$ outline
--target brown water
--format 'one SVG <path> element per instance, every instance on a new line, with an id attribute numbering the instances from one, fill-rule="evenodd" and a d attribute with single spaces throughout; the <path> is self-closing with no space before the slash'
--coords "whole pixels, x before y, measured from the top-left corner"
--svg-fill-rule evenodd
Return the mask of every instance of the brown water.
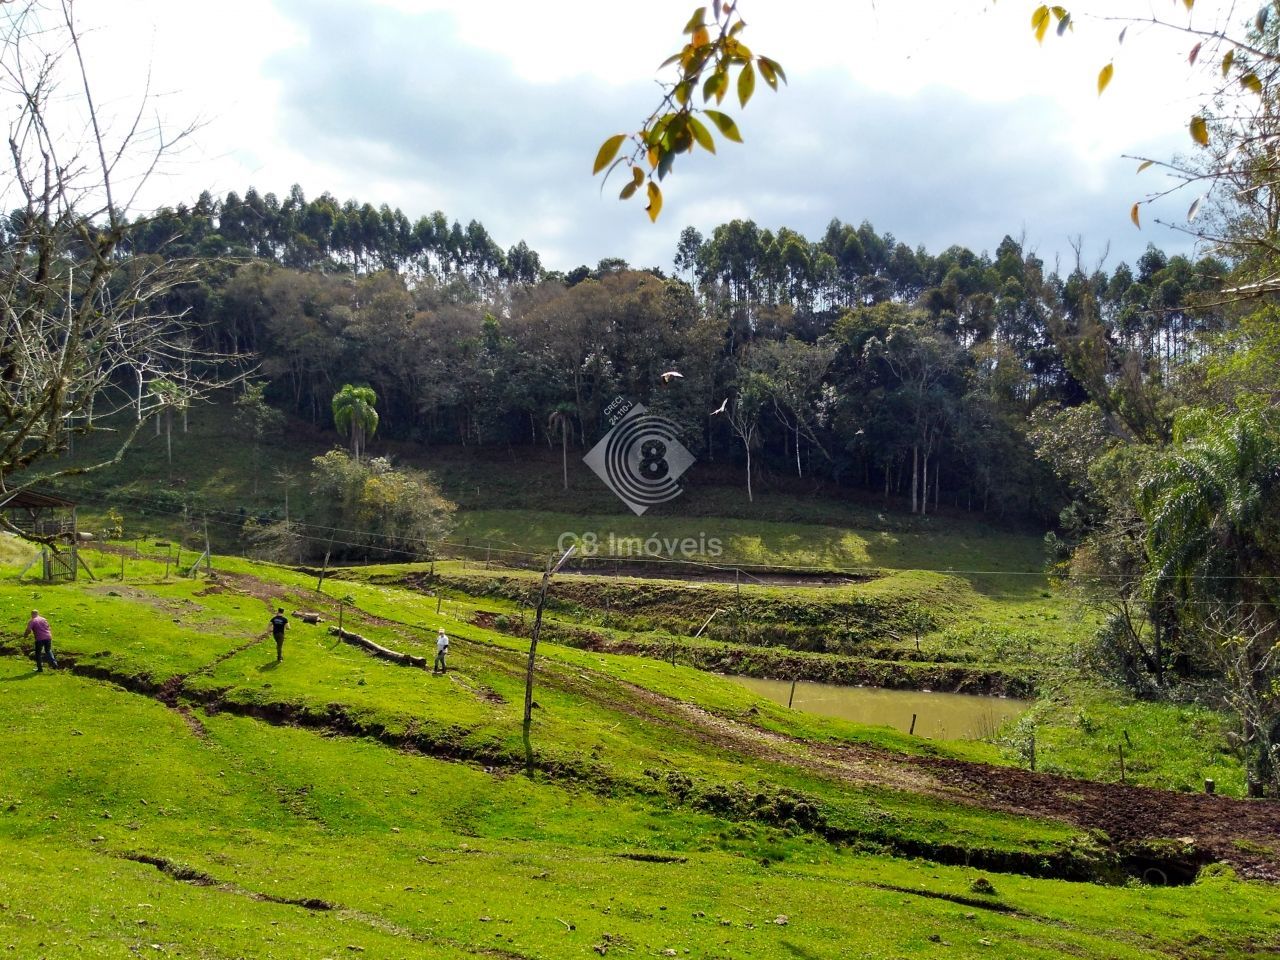
<path id="1" fill-rule="evenodd" d="M 795 709 L 869 725 L 889 726 L 904 732 L 910 731 L 914 714 L 916 735 L 933 739 L 957 740 L 982 738 L 993 734 L 1003 722 L 1022 713 L 1030 706 L 1027 701 L 1009 698 L 835 685 L 804 681 L 796 681 L 793 705 Z M 738 677 L 732 678 L 754 692 L 785 706 L 791 693 L 791 681 Z"/>

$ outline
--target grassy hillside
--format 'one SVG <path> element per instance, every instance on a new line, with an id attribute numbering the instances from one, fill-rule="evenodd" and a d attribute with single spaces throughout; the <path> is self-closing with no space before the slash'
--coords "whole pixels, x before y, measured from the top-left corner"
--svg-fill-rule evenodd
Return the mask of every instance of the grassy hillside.
<path id="1" fill-rule="evenodd" d="M 0 937 L 19 956 L 327 957 L 836 956 L 856 943 L 865 956 L 968 956 L 1051 957 L 1248 956 L 1280 946 L 1280 914 L 1272 888 L 1215 868 L 1191 886 L 1102 885 L 1031 877 L 1050 872 L 1120 878 L 1159 863 L 1167 872 L 1224 857 L 1247 873 L 1280 866 L 1259 806 L 1141 790 L 1111 796 L 1123 816 L 1106 819 L 1105 788 L 986 764 L 998 754 L 985 744 L 942 744 L 783 710 L 717 677 L 683 667 L 547 644 L 539 671 L 535 720 L 526 740 L 519 725 L 524 641 L 468 622 L 474 609 L 455 597 L 436 615 L 434 598 L 398 587 L 344 580 L 317 594 L 310 576 L 219 557 L 216 581 L 165 579 L 163 565 L 130 559 L 122 582 L 116 556 L 90 554 L 101 581 L 33 588 L 0 571 L 0 618 L 18 624 L 33 603 L 50 613 L 66 671 L 35 676 L 10 638 L 0 656 L 0 732 L 7 763 L 0 765 Z M 337 614 L 334 597 L 351 594 L 345 624 L 392 648 L 425 654 L 439 622 L 454 634 L 454 671 L 443 677 L 385 662 L 295 619 L 280 666 L 263 631 L 273 605 Z"/>

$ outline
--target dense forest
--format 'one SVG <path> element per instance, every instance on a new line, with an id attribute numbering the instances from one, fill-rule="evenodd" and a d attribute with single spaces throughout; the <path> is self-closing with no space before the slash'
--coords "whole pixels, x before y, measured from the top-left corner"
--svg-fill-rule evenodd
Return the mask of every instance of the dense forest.
<path id="1" fill-rule="evenodd" d="M 218 350 L 257 358 L 273 405 L 327 427 L 331 397 L 347 381 L 375 389 L 382 435 L 428 443 L 521 445 L 568 441 L 575 447 L 591 446 L 602 433 L 602 410 L 618 394 L 678 423 L 686 444 L 698 457 L 744 464 L 749 447 L 754 471 L 818 478 L 903 499 L 921 513 L 942 505 L 1050 521 L 1067 500 L 1028 438 L 1028 420 L 1037 410 L 1077 406 L 1090 398 L 1089 377 L 1163 383 L 1223 325 L 1222 313 L 1202 296 L 1218 288 L 1226 268 L 1219 260 L 1170 257 L 1151 246 L 1134 266 L 1077 263 L 1053 269 L 1007 235 L 990 255 L 955 246 L 933 255 L 873 229 L 833 220 L 820 239 L 734 220 L 705 237 L 687 227 L 673 255 L 673 273 L 608 259 L 564 273 L 544 271 L 537 253 L 522 242 L 504 251 L 475 220 L 464 227 L 439 212 L 413 222 L 400 211 L 321 196 L 310 200 L 295 186 L 284 200 L 253 190 L 165 210 L 130 227 L 124 254 L 195 260 L 200 279 L 174 288 L 172 310 L 187 311 Z"/>

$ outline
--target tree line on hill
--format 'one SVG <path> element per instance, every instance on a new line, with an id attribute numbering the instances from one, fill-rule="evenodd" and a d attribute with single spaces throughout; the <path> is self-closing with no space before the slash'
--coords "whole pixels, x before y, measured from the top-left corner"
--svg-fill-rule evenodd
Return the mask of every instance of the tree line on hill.
<path id="1" fill-rule="evenodd" d="M 306 196 L 295 186 L 283 201 L 252 191 L 165 210 L 134 225 L 125 244 L 131 257 L 195 258 L 202 266 L 200 280 L 174 291 L 172 308 L 197 319 L 212 349 L 260 358 L 271 403 L 326 426 L 331 397 L 345 383 L 367 383 L 378 395 L 383 436 L 428 443 L 591 446 L 604 432 L 603 408 L 621 395 L 678 424 L 685 445 L 700 458 L 753 465 L 752 470 L 809 477 L 902 498 L 918 513 L 948 506 L 1047 521 L 1063 506 L 1063 492 L 1028 440 L 1028 419 L 1038 408 L 1086 402 L 1089 376 L 1127 375 L 1158 382 L 1205 347 L 1204 334 L 1222 329 L 1224 315 L 1201 298 L 1219 287 L 1228 268 L 1218 259 L 1166 255 L 1152 246 L 1134 265 L 1087 265 L 1079 255 L 1069 269 L 1054 270 L 1009 236 L 988 256 L 954 245 L 936 256 L 873 229 L 833 221 L 820 240 L 739 220 L 722 225 L 705 238 L 690 227 L 680 236 L 672 275 L 610 259 L 564 273 L 543 271 L 538 255 L 521 242 L 504 253 L 480 224 L 451 224 L 441 212 L 411 222 L 400 210 Z M 1109 347 L 1100 372 L 1080 362 L 1094 322 L 1107 331 Z"/>
<path id="2" fill-rule="evenodd" d="M 428 444 L 544 445 L 582 452 L 606 432 L 606 407 L 621 395 L 674 422 L 697 458 L 734 464 L 750 496 L 753 479 L 790 475 L 879 494 L 923 514 L 950 507 L 1050 523 L 1057 570 L 1106 612 L 1106 625 L 1085 657 L 1092 667 L 1146 695 L 1205 695 L 1237 712 L 1254 784 L 1275 783 L 1280 724 L 1275 637 L 1280 531 L 1274 529 L 1280 478 L 1280 423 L 1275 412 L 1280 350 L 1269 301 L 1238 294 L 1273 262 L 1248 244 L 1217 243 L 1197 259 L 1150 248 L 1133 264 L 1088 263 L 1078 247 L 1071 264 L 1048 266 L 1016 239 L 1005 236 L 991 255 L 953 246 L 935 255 L 862 225 L 833 221 L 820 239 L 732 220 L 705 236 L 684 230 L 669 274 L 609 259 L 565 273 L 547 272 L 523 243 L 504 254 L 479 224 L 448 226 L 442 213 L 412 223 L 396 210 L 305 197 L 295 188 L 284 203 L 254 194 L 167 211 L 130 232 L 131 257 L 190 256 L 201 264 L 200 280 L 175 289 L 172 307 L 198 319 L 210 350 L 257 357 L 270 404 L 327 427 L 333 401 L 347 383 L 370 387 L 376 399 L 379 435 Z M 1249 236 L 1248 210 L 1220 220 Z"/>

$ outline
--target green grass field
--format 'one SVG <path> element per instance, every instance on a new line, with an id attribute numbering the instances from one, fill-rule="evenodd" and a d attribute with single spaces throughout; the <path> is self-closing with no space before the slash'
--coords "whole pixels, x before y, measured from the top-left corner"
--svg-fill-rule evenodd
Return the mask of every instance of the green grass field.
<path id="1" fill-rule="evenodd" d="M 518 726 L 523 641 L 469 624 L 470 609 L 455 598 L 436 616 L 433 598 L 400 588 L 343 580 L 317 595 L 311 577 L 218 557 L 219 582 L 165 579 L 161 565 L 131 559 L 120 582 L 116 556 L 88 554 L 101 581 L 43 587 L 0 575 L 0 621 L 20 625 L 32 604 L 51 614 L 57 649 L 76 669 L 37 676 L 14 652 L 0 657 L 0 837 L 0 941 L 15 956 L 341 957 L 584 956 L 797 957 L 858 956 L 1159 957 L 1253 956 L 1280 946 L 1280 911 L 1272 888 L 1215 870 L 1188 887 L 1065 882 L 894 856 L 894 850 L 964 847 L 974 857 L 1098 857 L 1098 840 L 1061 821 L 988 809 L 929 791 L 888 766 L 858 782 L 808 763 L 800 744 L 828 744 L 925 758 L 998 760 L 994 745 L 938 743 L 787 711 L 695 669 L 546 645 L 528 747 Z M 273 604 L 337 612 L 333 598 L 348 593 L 345 624 L 391 647 L 423 653 L 438 622 L 454 632 L 454 671 L 442 678 L 382 661 L 296 620 L 280 666 L 263 631 Z M 755 731 L 751 746 L 715 731 Z"/>
<path id="2" fill-rule="evenodd" d="M 441 561 L 332 570 L 321 595 L 314 573 L 218 555 L 215 580 L 177 578 L 156 538 L 181 545 L 188 565 L 208 534 L 219 552 L 238 553 L 247 516 L 282 516 L 286 482 L 296 511 L 310 460 L 337 437 L 300 427 L 255 456 L 221 406 L 195 410 L 168 463 L 162 438 L 145 437 L 120 466 L 66 487 L 82 499 L 82 527 L 102 529 L 113 505 L 126 528 L 115 552 L 82 551 L 100 579 L 53 587 L 15 579 L 32 549 L 0 536 L 0 622 L 20 627 L 33 604 L 48 612 L 69 671 L 34 676 L 13 634 L 0 631 L 0 838 L 0 942 L 13 956 L 366 957 L 933 957 L 1252 957 L 1280 951 L 1280 911 L 1272 888 L 1211 864 L 1189 885 L 1157 889 L 1135 881 L 1154 862 L 1189 880 L 1209 856 L 1187 856 L 1158 819 L 1137 839 L 1109 835 L 1090 811 L 1126 807 L 1094 783 L 1023 780 L 1033 739 L 1038 770 L 1114 785 L 1125 750 L 1125 782 L 1193 794 L 1209 776 L 1225 796 L 1243 795 L 1244 776 L 1223 716 L 1193 704 L 1139 703 L 1076 672 L 1076 648 L 1093 633 L 1097 617 L 1044 575 L 1040 534 L 951 509 L 924 519 L 779 477 L 767 479 L 751 504 L 724 465 L 702 464 L 683 497 L 635 518 L 579 463 L 562 490 L 558 451 L 429 449 L 380 442 L 374 451 L 431 471 L 462 509 Z M 1038 703 L 985 742 L 940 742 L 793 711 L 753 695 L 718 672 L 877 685 L 1041 693 Z M 681 556 L 717 568 L 723 583 L 663 578 L 661 564 L 637 567 L 634 576 L 559 575 L 548 605 L 530 730 L 520 724 L 531 603 L 542 562 L 570 539 L 609 551 L 610 540 L 693 541 L 718 548 Z M 442 678 L 377 659 L 328 633 L 344 595 L 343 625 L 387 647 L 431 659 L 436 626 L 450 631 L 453 670 Z M 1214 854 L 1262 875 L 1280 870 L 1280 838 L 1246 828 Z M 324 626 L 294 622 L 279 666 L 265 624 L 275 605 L 322 612 Z M 857 581 L 834 587 L 753 581 L 763 567 L 858 573 Z"/>

